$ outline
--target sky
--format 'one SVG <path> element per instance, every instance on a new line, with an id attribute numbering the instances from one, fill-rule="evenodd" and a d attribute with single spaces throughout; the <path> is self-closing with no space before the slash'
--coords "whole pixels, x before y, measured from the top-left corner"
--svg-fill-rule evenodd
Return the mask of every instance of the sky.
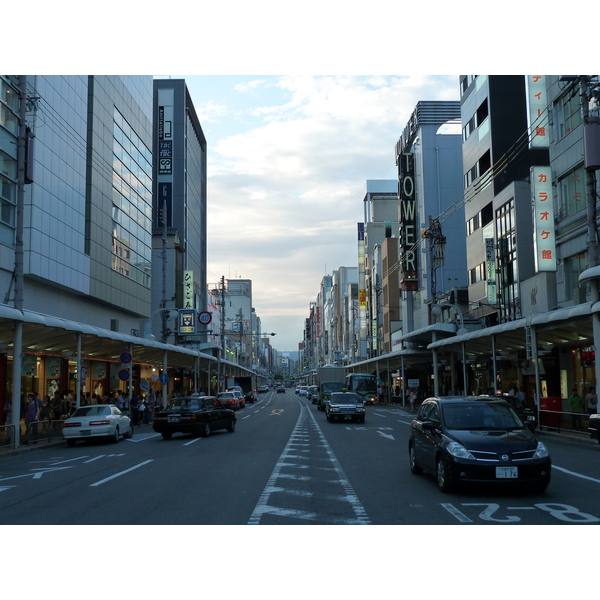
<path id="1" fill-rule="evenodd" d="M 357 267 L 357 223 L 363 221 L 363 200 L 368 179 L 397 179 L 394 148 L 418 100 L 459 100 L 459 75 L 435 76 L 411 75 L 407 76 L 303 75 L 273 76 L 171 76 L 185 78 L 207 142 L 208 166 L 207 186 L 208 204 L 208 283 L 215 283 L 222 277 L 252 279 L 253 304 L 264 331 L 278 334 L 271 341 L 279 351 L 296 351 L 303 338 L 304 321 L 309 315 L 309 303 L 316 299 L 323 276 L 341 267 Z"/>

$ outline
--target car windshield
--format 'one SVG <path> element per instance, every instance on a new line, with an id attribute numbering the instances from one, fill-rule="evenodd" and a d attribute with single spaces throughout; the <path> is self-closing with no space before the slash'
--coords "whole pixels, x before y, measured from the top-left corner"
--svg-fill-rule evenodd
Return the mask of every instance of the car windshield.
<path id="1" fill-rule="evenodd" d="M 217 397 L 217 398 L 222 399 L 232 399 L 234 398 L 234 394 L 232 393 L 219 393 Z"/>
<path id="2" fill-rule="evenodd" d="M 96 406 L 92 405 L 90 406 L 80 407 L 74 412 L 73 417 L 91 416 L 104 415 L 111 415 L 111 408 L 108 406 Z"/>
<path id="3" fill-rule="evenodd" d="M 334 404 L 357 404 L 362 403 L 362 399 L 356 394 L 352 393 L 332 393 L 330 402 Z"/>
<path id="4" fill-rule="evenodd" d="M 511 407 L 499 402 L 486 402 L 484 403 L 468 403 L 452 404 L 444 406 L 443 411 L 443 418 L 446 426 L 450 429 L 472 430 L 487 429 L 516 429 L 524 427 L 522 421 Z"/>
<path id="5" fill-rule="evenodd" d="M 199 398 L 179 397 L 181 398 L 174 398 L 168 407 L 174 410 L 198 410 L 203 407 L 202 400 Z"/>

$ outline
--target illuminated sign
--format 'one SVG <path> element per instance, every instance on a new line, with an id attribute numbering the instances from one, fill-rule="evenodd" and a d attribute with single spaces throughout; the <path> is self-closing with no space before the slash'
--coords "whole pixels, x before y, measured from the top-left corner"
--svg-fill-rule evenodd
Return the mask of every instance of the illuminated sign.
<path id="1" fill-rule="evenodd" d="M 400 282 L 403 290 L 415 291 L 418 289 L 416 244 L 417 240 L 417 216 L 414 174 L 414 153 L 403 153 L 399 158 L 398 164 L 399 168 L 399 198 L 400 204 L 399 219 L 401 262 L 401 273 Z"/>
<path id="2" fill-rule="evenodd" d="M 529 110 L 530 147 L 549 147 L 550 141 L 548 122 L 548 114 L 547 110 L 548 100 L 545 77 L 544 75 L 531 75 L 527 77 L 527 94 Z"/>
<path id="3" fill-rule="evenodd" d="M 552 176 L 550 167 L 531 167 L 530 179 L 531 183 L 534 227 L 534 241 L 536 265 L 537 272 L 557 271 L 553 200 L 552 195 Z"/>
<path id="4" fill-rule="evenodd" d="M 178 309 L 178 333 L 181 335 L 192 335 L 197 333 L 196 324 L 197 322 L 196 311 L 192 309 Z"/>
<path id="5" fill-rule="evenodd" d="M 192 270 L 183 270 L 183 287 L 184 291 L 183 298 L 183 308 L 188 309 L 194 309 L 194 279 Z"/>
<path id="6" fill-rule="evenodd" d="M 494 239 L 492 238 L 485 238 L 486 256 L 486 279 L 488 303 L 493 305 L 497 303 L 496 272 L 495 248 Z"/>

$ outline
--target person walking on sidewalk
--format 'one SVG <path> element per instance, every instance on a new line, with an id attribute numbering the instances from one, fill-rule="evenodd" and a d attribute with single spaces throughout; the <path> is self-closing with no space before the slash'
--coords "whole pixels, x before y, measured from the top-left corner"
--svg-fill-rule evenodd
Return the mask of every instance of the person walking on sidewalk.
<path id="1" fill-rule="evenodd" d="M 581 431 L 582 429 L 581 413 L 583 408 L 583 401 L 582 397 L 578 394 L 576 385 L 574 386 L 571 394 L 568 399 L 570 406 L 570 410 L 572 414 L 572 423 L 573 429 L 577 431 Z"/>
<path id="2" fill-rule="evenodd" d="M 588 414 L 589 415 L 598 413 L 597 404 L 597 398 L 594 387 L 590 385 L 588 393 L 585 397 L 585 402 Z"/>

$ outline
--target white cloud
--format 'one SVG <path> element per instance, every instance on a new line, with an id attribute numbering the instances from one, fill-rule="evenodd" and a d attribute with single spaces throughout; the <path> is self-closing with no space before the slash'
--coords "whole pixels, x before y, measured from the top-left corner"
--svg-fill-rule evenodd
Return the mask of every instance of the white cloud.
<path id="1" fill-rule="evenodd" d="M 256 120 L 256 125 L 245 132 L 209 142 L 208 211 L 208 234 L 209 270 L 229 276 L 232 268 L 240 277 L 253 279 L 253 303 L 266 331 L 275 320 L 281 328 L 272 343 L 280 350 L 295 350 L 302 339 L 302 324 L 308 315 L 309 303 L 315 299 L 323 276 L 342 266 L 353 267 L 357 262 L 356 223 L 363 220 L 363 199 L 366 179 L 396 179 L 394 148 L 418 100 L 458 99 L 458 77 L 426 77 L 287 76 L 266 81 L 259 78 L 239 86 L 239 90 L 260 92 L 262 98 L 270 85 L 286 93 L 284 101 L 247 109 Z"/>

